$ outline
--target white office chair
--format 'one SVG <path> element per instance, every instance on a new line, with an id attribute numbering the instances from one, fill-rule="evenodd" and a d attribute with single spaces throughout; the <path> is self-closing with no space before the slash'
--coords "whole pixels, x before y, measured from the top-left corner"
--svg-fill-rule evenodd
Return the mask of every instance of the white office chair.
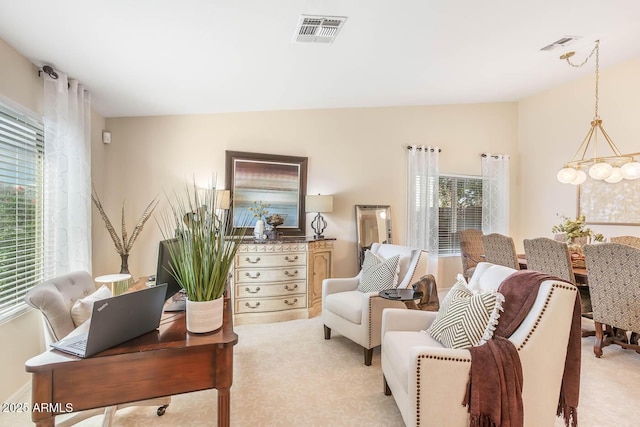
<path id="1" fill-rule="evenodd" d="M 27 304 L 41 311 L 42 317 L 45 341 L 47 349 L 52 342 L 58 341 L 71 332 L 79 325 L 75 325 L 71 313 L 71 309 L 76 301 L 89 295 L 97 290 L 90 274 L 84 271 L 76 271 L 48 280 L 36 286 L 27 293 L 24 299 Z M 170 403 L 171 397 L 153 399 L 83 411 L 55 425 L 59 426 L 70 426 L 93 416 L 104 414 L 103 426 L 111 426 L 116 410 L 130 406 L 158 406 L 157 414 L 160 416 L 164 414 L 166 409 Z"/>

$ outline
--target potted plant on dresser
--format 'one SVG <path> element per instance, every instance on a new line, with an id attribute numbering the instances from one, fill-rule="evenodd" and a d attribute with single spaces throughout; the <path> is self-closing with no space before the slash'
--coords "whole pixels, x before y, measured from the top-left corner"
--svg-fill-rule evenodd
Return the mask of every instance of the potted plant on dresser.
<path id="1" fill-rule="evenodd" d="M 176 244 L 168 246 L 172 262 L 172 274 L 187 295 L 186 309 L 186 323 L 188 331 L 194 333 L 206 333 L 219 329 L 223 324 L 224 294 L 235 256 L 246 231 L 246 226 L 234 227 L 231 216 L 217 213 L 221 193 L 214 188 L 202 189 L 197 187 L 194 182 L 192 188 L 187 184 L 183 195 L 174 192 L 173 197 L 169 197 L 170 210 L 163 215 L 163 222 L 160 226 L 164 239 L 172 238 L 175 232 Z"/>

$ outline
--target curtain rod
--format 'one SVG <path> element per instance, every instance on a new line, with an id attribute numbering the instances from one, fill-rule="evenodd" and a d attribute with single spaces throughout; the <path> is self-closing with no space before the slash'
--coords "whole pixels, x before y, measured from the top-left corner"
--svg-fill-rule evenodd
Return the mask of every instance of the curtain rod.
<path id="1" fill-rule="evenodd" d="M 417 149 L 415 150 L 419 151 L 423 151 L 425 147 L 426 148 L 429 148 L 431 152 L 433 152 L 435 151 L 434 147 L 428 147 L 420 146 L 415 148 Z M 412 150 L 413 148 L 414 147 L 410 145 L 406 147 L 408 150 Z M 440 152 L 442 151 L 438 146 L 438 152 Z"/>
<path id="2" fill-rule="evenodd" d="M 45 65 L 40 69 L 38 71 L 38 77 L 42 77 L 43 73 L 48 75 L 51 79 L 56 80 L 60 77 L 59 76 L 55 69 L 49 65 Z M 69 90 L 70 86 L 70 82 L 68 81 L 67 85 Z"/>
<path id="3" fill-rule="evenodd" d="M 491 154 L 483 153 L 482 152 L 481 157 L 485 158 L 490 156 L 491 157 L 495 159 L 497 159 L 502 156 L 505 156 L 510 157 L 507 155 L 501 155 Z"/>

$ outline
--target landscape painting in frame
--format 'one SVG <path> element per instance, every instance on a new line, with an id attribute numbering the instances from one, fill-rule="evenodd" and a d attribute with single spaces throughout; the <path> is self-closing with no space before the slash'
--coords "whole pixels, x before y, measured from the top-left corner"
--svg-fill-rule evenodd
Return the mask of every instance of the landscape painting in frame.
<path id="1" fill-rule="evenodd" d="M 249 227 L 253 228 L 258 218 L 254 218 L 250 208 L 261 202 L 268 205 L 266 209 L 269 215 L 278 214 L 286 218 L 284 223 L 276 228 L 285 235 L 305 235 L 304 198 L 306 187 L 307 158 L 256 153 L 235 152 L 226 151 L 226 168 L 227 182 L 231 184 L 233 225 L 237 226 L 242 223 L 243 218 L 252 218 Z"/>

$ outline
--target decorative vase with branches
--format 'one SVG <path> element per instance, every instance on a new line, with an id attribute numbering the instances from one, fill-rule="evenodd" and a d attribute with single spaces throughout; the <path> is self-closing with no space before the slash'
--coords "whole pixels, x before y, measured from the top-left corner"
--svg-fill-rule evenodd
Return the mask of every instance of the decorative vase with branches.
<path id="1" fill-rule="evenodd" d="M 91 197 L 94 204 L 98 210 L 105 224 L 107 230 L 114 243 L 116 252 L 121 256 L 121 266 L 120 273 L 129 274 L 128 263 L 129 254 L 137 238 L 143 229 L 144 225 L 151 216 L 158 203 L 157 198 L 154 198 L 147 206 L 135 226 L 131 234 L 129 235 L 126 228 L 125 215 L 125 206 L 123 202 L 122 213 L 121 227 L 122 233 L 120 237 L 109 219 L 105 211 L 98 195 L 94 187 Z"/>
<path id="2" fill-rule="evenodd" d="M 263 218 L 267 216 L 269 212 L 267 208 L 269 208 L 271 204 L 260 201 L 254 201 L 252 206 L 247 209 L 252 213 L 254 218 L 257 218 L 256 222 L 254 225 L 254 237 L 257 239 L 262 239 L 265 235 L 265 223 Z"/>

